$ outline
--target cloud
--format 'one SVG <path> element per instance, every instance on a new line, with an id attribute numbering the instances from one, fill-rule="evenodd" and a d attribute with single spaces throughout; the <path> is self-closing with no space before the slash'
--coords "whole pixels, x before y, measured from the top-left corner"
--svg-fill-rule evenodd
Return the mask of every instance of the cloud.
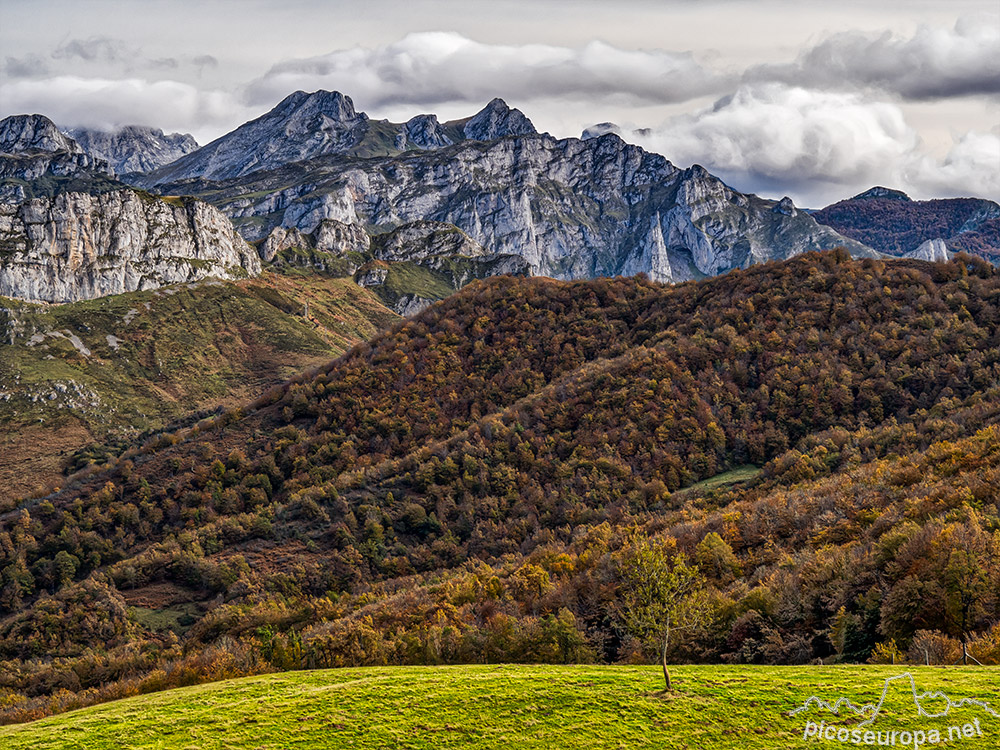
<path id="1" fill-rule="evenodd" d="M 745 86 L 700 112 L 673 118 L 647 133 L 631 133 L 625 137 L 684 165 L 700 163 L 739 189 L 772 195 L 789 194 L 800 205 L 819 206 L 876 184 L 898 187 L 922 197 L 945 194 L 971 194 L 1000 199 L 1000 139 L 995 135 L 968 134 L 956 142 L 950 154 L 941 162 L 922 151 L 918 134 L 906 121 L 900 108 L 892 103 L 867 101 L 861 94 L 817 91 L 771 83 Z"/>
<path id="2" fill-rule="evenodd" d="M 1000 200 L 1000 132 L 980 133 L 972 131 L 958 138 L 946 157 L 940 161 L 922 155 L 914 159 L 904 168 L 906 182 L 920 187 L 926 194 L 942 197 L 980 196 Z"/>
<path id="3" fill-rule="evenodd" d="M 698 161 L 716 168 L 774 178 L 793 175 L 800 180 L 853 181 L 882 173 L 915 147 L 917 135 L 906 123 L 898 107 L 891 104 L 866 102 L 859 95 L 810 91 L 777 83 L 743 87 L 701 112 L 672 119 L 645 138 L 649 145 L 683 163 Z"/>
<path id="4" fill-rule="evenodd" d="M 793 63 L 761 65 L 750 68 L 744 76 L 746 81 L 776 81 L 809 87 L 836 89 L 873 87 L 913 100 L 927 100 L 974 95 L 1000 95 L 1000 26 L 987 18 L 962 18 L 951 28 L 922 26 L 909 38 L 902 38 L 891 33 L 872 34 L 855 31 L 838 33 L 802 52 Z"/>
<path id="5" fill-rule="evenodd" d="M 57 60 L 80 60 L 88 62 L 112 62 L 129 61 L 135 58 L 138 54 L 137 50 L 128 46 L 123 40 L 100 36 L 95 36 L 84 40 L 72 39 L 60 46 L 52 52 L 51 57 Z"/>
<path id="6" fill-rule="evenodd" d="M 191 63 L 198 68 L 218 68 L 219 63 L 218 59 L 211 55 L 205 54 L 195 56 L 191 59 Z"/>
<path id="7" fill-rule="evenodd" d="M 517 101 L 601 98 L 625 105 L 679 102 L 725 90 L 726 78 L 701 66 L 690 53 L 676 53 L 659 50 L 627 51 L 596 40 L 578 48 L 537 44 L 517 45 L 484 44 L 451 32 L 413 32 L 396 43 L 370 49 L 359 47 L 337 51 L 317 57 L 281 62 L 248 87 L 248 100 L 253 103 L 271 103 L 297 89 L 336 89 L 349 94 L 364 107 L 404 104 L 427 106 L 450 102 L 482 102 L 499 95 Z"/>
<path id="8" fill-rule="evenodd" d="M 247 109 L 232 93 L 215 90 L 201 90 L 189 84 L 168 80 L 150 81 L 137 78 L 120 80 L 60 76 L 39 80 L 19 80 L 3 86 L 0 92 L 6 110 L 12 113 L 43 113 L 61 126 L 72 127 L 78 126 L 108 129 L 127 124 L 151 125 L 168 131 L 175 130 L 190 132 L 202 143 L 206 133 L 214 134 L 232 129 L 259 112 Z"/>
<path id="9" fill-rule="evenodd" d="M 47 61 L 38 55 L 32 54 L 21 57 L 16 57 L 10 56 L 6 57 L 5 62 L 2 69 L 5 76 L 12 78 L 25 78 L 37 76 L 44 76 L 49 74 L 50 69 Z"/>

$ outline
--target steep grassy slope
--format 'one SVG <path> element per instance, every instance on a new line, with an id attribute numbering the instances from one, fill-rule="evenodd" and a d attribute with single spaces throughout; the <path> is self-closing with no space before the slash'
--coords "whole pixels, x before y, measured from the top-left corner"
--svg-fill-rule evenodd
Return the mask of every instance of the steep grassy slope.
<path id="1" fill-rule="evenodd" d="M 658 654 L 655 634 L 629 624 L 620 604 L 632 591 L 626 562 L 650 543 L 672 564 L 693 563 L 704 618 L 673 641 L 672 659 L 790 664 L 933 654 L 934 663 L 954 663 L 961 638 L 980 662 L 1000 662 L 1000 271 L 967 256 L 950 263 L 852 261 L 843 253 L 814 254 L 673 288 L 634 278 L 572 283 L 510 278 L 478 282 L 323 367 L 205 425 L 152 441 L 144 450 L 37 503 L 10 505 L 0 518 L 0 654 L 4 720 L 25 720 L 74 705 L 231 675 L 300 667 L 473 662 L 642 661 Z"/>
<path id="2" fill-rule="evenodd" d="M 79 467 L 98 454 L 71 455 L 93 442 L 127 445 L 138 435 L 200 410 L 241 405 L 271 385 L 337 355 L 397 319 L 374 296 L 345 279 L 269 273 L 258 279 L 241 282 L 207 281 L 59 306 L 36 305 L 9 299 L 0 301 L 0 421 L 5 427 L 0 439 L 0 486 L 9 498 L 55 482 L 67 464 Z M 303 318 L 307 303 L 310 319 Z"/>
<path id="3" fill-rule="evenodd" d="M 330 750 L 348 747 L 433 749 L 442 748 L 659 748 L 707 750 L 802 748 L 805 722 L 838 719 L 815 710 L 799 717 L 787 714 L 815 694 L 831 701 L 845 695 L 857 703 L 877 701 L 885 680 L 904 670 L 886 667 L 786 668 L 762 667 L 679 667 L 675 694 L 662 696 L 656 670 L 646 667 L 546 666 L 504 666 L 357 669 L 298 672 L 230 681 L 133 698 L 18 727 L 0 728 L 0 743 L 9 750 L 51 750 L 76 747 L 91 750 L 175 749 L 197 747 L 201 750 Z M 1000 719 L 972 705 L 953 711 L 947 719 L 918 719 L 907 687 L 891 691 L 881 716 L 871 727 L 882 732 L 941 728 L 979 721 L 983 735 L 956 741 L 955 747 L 1000 748 Z M 998 669 L 910 669 L 920 690 L 941 690 L 954 700 L 967 696 L 997 703 Z"/>

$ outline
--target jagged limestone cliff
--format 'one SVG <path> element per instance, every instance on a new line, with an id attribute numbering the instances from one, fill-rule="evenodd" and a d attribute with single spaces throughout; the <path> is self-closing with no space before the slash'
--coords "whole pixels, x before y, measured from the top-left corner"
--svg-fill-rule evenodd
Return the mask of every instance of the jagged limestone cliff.
<path id="1" fill-rule="evenodd" d="M 261 266 L 257 252 L 235 231 L 230 221 L 216 209 L 198 200 L 162 199 L 132 190 L 121 190 L 97 195 L 67 192 L 51 198 L 37 198 L 20 204 L 0 203 L 0 296 L 50 302 L 68 302 L 212 277 L 233 278 L 259 274 Z"/>
<path id="2" fill-rule="evenodd" d="M 869 248 L 847 239 L 794 208 L 789 201 L 769 201 L 736 192 L 698 166 L 680 171 L 667 160 L 609 135 L 589 140 L 557 139 L 544 135 L 525 135 L 488 141 L 466 140 L 446 148 L 414 153 L 402 158 L 351 160 L 328 156 L 223 182 L 189 182 L 162 189 L 201 191 L 231 217 L 248 239 L 262 239 L 276 226 L 309 232 L 327 219 L 386 230 L 420 219 L 457 225 L 490 254 L 522 256 L 532 274 L 568 279 L 645 272 L 658 281 L 675 281 L 717 274 L 730 269 L 811 250 L 845 246 L 855 255 L 876 255 Z"/>

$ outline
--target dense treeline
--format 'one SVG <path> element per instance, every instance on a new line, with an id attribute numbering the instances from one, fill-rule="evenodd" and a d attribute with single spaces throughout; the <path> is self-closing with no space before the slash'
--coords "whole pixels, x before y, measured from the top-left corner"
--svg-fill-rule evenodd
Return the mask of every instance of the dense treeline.
<path id="1" fill-rule="evenodd" d="M 499 278 L 477 283 L 325 367 L 188 433 L 165 436 L 49 499 L 5 512 L 0 529 L 0 660 L 0 706 L 11 721 L 138 691 L 263 670 L 355 664 L 509 661 L 639 660 L 653 657 L 657 645 L 623 611 L 622 557 L 642 538 L 696 567 L 703 614 L 696 629 L 673 641 L 672 658 L 801 664 L 816 659 L 953 658 L 961 643 L 980 661 L 1000 660 L 1000 507 L 1000 333 L 1000 272 L 968 255 L 949 263 L 857 261 L 832 251 L 669 288 L 636 278 L 573 283 Z M 749 463 L 763 469 L 733 488 L 698 483 Z"/>

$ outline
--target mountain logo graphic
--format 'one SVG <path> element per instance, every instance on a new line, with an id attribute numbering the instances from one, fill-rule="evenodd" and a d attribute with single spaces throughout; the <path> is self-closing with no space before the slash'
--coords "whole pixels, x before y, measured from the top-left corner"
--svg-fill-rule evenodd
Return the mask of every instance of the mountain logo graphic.
<path id="1" fill-rule="evenodd" d="M 872 724 L 881 713 L 892 683 L 899 681 L 908 681 L 916 709 L 919 716 L 932 719 L 947 717 L 952 709 L 958 709 L 967 706 L 976 706 L 995 718 L 1000 718 L 1000 714 L 986 701 L 976 698 L 963 698 L 955 701 L 941 691 L 925 692 L 918 692 L 913 676 L 909 672 L 885 679 L 881 696 L 877 703 L 856 705 L 846 697 L 842 697 L 831 703 L 813 695 L 800 706 L 789 712 L 789 716 L 795 716 L 813 707 L 830 712 L 839 716 L 843 709 L 865 719 L 856 726 L 863 727 Z M 936 712 L 927 710 L 923 704 L 932 700 L 944 700 L 944 709 Z"/>

